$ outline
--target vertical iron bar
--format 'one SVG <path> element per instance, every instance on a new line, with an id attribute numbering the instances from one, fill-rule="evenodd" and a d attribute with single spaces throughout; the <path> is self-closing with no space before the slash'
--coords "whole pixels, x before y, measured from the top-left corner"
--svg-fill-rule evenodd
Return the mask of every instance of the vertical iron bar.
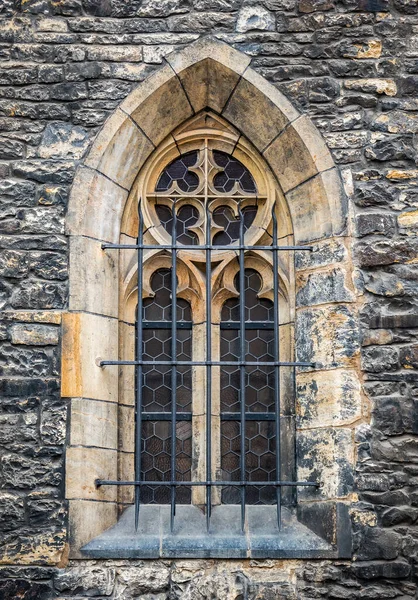
<path id="1" fill-rule="evenodd" d="M 141 361 L 142 357 L 143 349 L 143 321 L 142 308 L 143 304 L 142 300 L 143 274 L 143 250 L 141 247 L 143 243 L 143 220 L 141 206 L 141 198 L 138 203 L 138 215 L 139 219 L 138 230 L 138 290 L 137 313 L 137 337 L 136 354 Z M 135 480 L 141 482 L 141 464 L 142 442 L 142 381 L 143 371 L 142 365 L 137 365 L 136 390 L 136 415 L 135 448 L 136 452 L 135 459 Z M 135 486 L 135 530 L 138 530 L 140 502 L 141 485 Z"/>
<path id="2" fill-rule="evenodd" d="M 171 324 L 171 358 L 173 362 L 171 370 L 171 480 L 176 482 L 176 429 L 177 375 L 176 357 L 177 353 L 177 253 L 177 226 L 176 201 L 174 198 L 172 209 L 173 213 L 172 232 L 172 241 L 173 245 L 172 254 L 171 285 L 171 301 L 172 305 Z M 173 532 L 176 503 L 176 488 L 173 484 L 171 487 L 171 502 L 170 525 L 171 532 Z"/>
<path id="3" fill-rule="evenodd" d="M 292 433 L 293 437 L 292 446 L 292 452 L 293 460 L 291 473 L 289 475 L 291 480 L 295 481 L 297 471 L 296 434 L 296 401 L 297 397 L 296 376 L 296 366 L 291 366 L 292 380 L 292 417 L 293 421 L 292 426 Z M 294 318 L 293 332 L 291 338 L 293 343 L 291 359 L 296 361 L 296 318 Z M 298 489 L 296 486 L 290 488 L 291 495 L 290 498 L 291 505 L 297 505 Z M 295 251 L 293 251 L 293 281 L 296 282 L 296 270 Z"/>
<path id="4" fill-rule="evenodd" d="M 212 507 L 212 487 L 208 484 L 212 479 L 211 456 L 211 441 L 212 430 L 211 426 L 212 412 L 212 368 L 210 364 L 207 364 L 206 369 L 206 483 L 206 512 L 207 530 L 209 533 Z M 206 353 L 206 361 L 210 362 L 212 359 L 212 338 L 211 331 L 212 327 L 211 306 L 211 250 L 209 246 L 206 250 Z M 206 210 L 206 236 L 205 234 L 206 245 L 210 246 L 211 240 L 211 218 L 208 200 L 207 198 L 208 164 L 207 145 L 205 151 Z"/>
<path id="5" fill-rule="evenodd" d="M 244 363 L 246 358 L 245 314 L 245 261 L 243 245 L 244 245 L 244 221 L 240 200 L 238 210 L 240 222 L 239 227 L 239 243 L 240 247 L 239 254 L 239 295 L 240 337 L 240 389 L 240 421 L 241 427 L 240 450 L 240 476 L 242 485 L 241 490 L 241 528 L 244 532 L 245 520 L 245 510 L 246 490 L 244 482 L 246 478 L 245 465 L 245 445 L 246 433 L 245 428 L 246 424 L 245 419 L 245 386 L 246 368 Z"/>
<path id="6" fill-rule="evenodd" d="M 280 441 L 281 433 L 280 410 L 281 399 L 280 396 L 280 367 L 275 365 L 274 390 L 275 418 L 276 452 L 276 480 L 281 480 L 281 452 Z M 273 276 L 274 316 L 274 361 L 278 363 L 280 355 L 279 318 L 279 288 L 278 265 L 278 252 L 276 248 L 273 249 Z M 277 517 L 278 528 L 281 529 L 281 487 L 276 487 Z M 273 247 L 277 246 L 278 231 L 277 222 L 277 217 L 275 211 L 275 206 L 274 204 L 272 210 L 273 232 Z"/>

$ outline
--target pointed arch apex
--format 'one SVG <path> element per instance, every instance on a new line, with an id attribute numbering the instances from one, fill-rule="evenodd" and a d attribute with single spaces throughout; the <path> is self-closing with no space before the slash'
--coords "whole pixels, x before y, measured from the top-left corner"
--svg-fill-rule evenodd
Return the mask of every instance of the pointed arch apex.
<path id="1" fill-rule="evenodd" d="M 74 185 L 70 199 L 67 223 L 69 233 L 102 239 L 103 233 L 96 215 L 98 199 L 92 197 L 100 189 L 108 189 L 110 183 L 129 192 L 140 170 L 156 147 L 177 128 L 202 111 L 208 109 L 221 116 L 253 144 L 270 166 L 287 199 L 294 224 L 294 231 L 301 242 L 319 239 L 325 235 L 342 234 L 345 229 L 346 217 L 341 182 L 331 154 L 323 138 L 307 115 L 301 115 L 283 93 L 250 67 L 251 58 L 215 37 L 204 37 L 165 57 L 165 63 L 134 89 L 109 118 L 98 135 L 75 181 L 80 181 L 80 172 L 89 167 L 89 185 L 80 190 L 80 186 Z M 116 210 L 114 203 L 98 213 L 110 215 L 114 223 L 110 230 L 116 234 L 114 239 L 103 241 L 117 241 L 123 207 Z M 109 202 L 113 194 L 112 190 L 102 196 L 102 203 Z"/>

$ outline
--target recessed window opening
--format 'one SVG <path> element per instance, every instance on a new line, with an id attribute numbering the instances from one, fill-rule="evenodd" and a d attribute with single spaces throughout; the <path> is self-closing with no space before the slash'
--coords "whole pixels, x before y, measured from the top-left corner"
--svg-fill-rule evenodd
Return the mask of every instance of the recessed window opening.
<path id="1" fill-rule="evenodd" d="M 294 446 L 294 373 L 296 368 L 311 365 L 294 361 L 291 285 L 285 283 L 285 271 L 293 275 L 293 253 L 298 247 L 291 245 L 289 235 L 280 235 L 280 209 L 260 167 L 235 146 L 227 153 L 228 144 L 210 137 L 183 144 L 188 150 L 167 161 L 166 166 L 146 178 L 143 197 L 138 202 L 138 298 L 136 330 L 135 380 L 135 480 L 123 483 L 135 487 L 135 521 L 138 526 L 142 504 L 170 505 L 170 529 L 174 530 L 177 505 L 192 504 L 203 510 L 210 532 L 212 512 L 220 505 L 239 504 L 241 529 L 245 527 L 247 505 L 276 505 L 277 527 L 281 528 L 281 506 L 294 503 L 298 486 L 317 486 L 315 481 L 296 481 Z M 152 232 L 157 240 L 150 244 L 148 232 Z"/>

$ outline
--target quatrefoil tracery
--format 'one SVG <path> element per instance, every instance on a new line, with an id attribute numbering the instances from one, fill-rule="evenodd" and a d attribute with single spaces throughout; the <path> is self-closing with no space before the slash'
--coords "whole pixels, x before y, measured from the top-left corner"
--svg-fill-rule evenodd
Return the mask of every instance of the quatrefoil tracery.
<path id="1" fill-rule="evenodd" d="M 177 224 L 175 238 L 178 243 L 188 245 L 203 245 L 206 241 L 206 232 L 207 208 L 211 219 L 210 243 L 217 245 L 231 245 L 239 239 L 240 213 L 241 209 L 244 222 L 244 232 L 248 229 L 255 220 L 259 204 L 265 199 L 258 197 L 256 184 L 249 170 L 236 158 L 221 150 L 206 148 L 185 153 L 169 163 L 162 172 L 157 181 L 154 193 L 149 196 L 149 201 L 154 204 L 156 214 L 161 224 L 170 236 L 173 236 L 173 211 L 175 211 Z"/>

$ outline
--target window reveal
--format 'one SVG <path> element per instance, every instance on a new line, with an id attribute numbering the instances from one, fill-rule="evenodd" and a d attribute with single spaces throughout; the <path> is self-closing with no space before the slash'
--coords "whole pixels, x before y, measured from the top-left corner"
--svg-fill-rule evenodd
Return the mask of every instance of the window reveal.
<path id="1" fill-rule="evenodd" d="M 193 502 L 205 509 L 208 531 L 213 506 L 220 503 L 241 503 L 241 526 L 245 524 L 246 504 L 276 504 L 278 525 L 281 519 L 282 489 L 316 485 L 316 482 L 294 481 L 292 469 L 283 476 L 281 449 L 281 369 L 312 365 L 293 361 L 293 356 L 281 361 L 280 346 L 280 318 L 279 253 L 294 250 L 311 250 L 306 246 L 280 245 L 276 203 L 260 192 L 250 171 L 235 157 L 216 148 L 212 140 L 205 139 L 195 151 L 185 153 L 168 163 L 156 180 L 155 186 L 139 204 L 139 243 L 131 245 L 103 244 L 103 248 L 138 249 L 138 293 L 137 352 L 135 361 L 104 361 L 100 364 L 133 364 L 136 369 L 136 426 L 135 481 L 98 481 L 100 485 L 133 485 L 135 489 L 135 515 L 138 522 L 141 503 L 171 503 L 171 529 L 173 530 L 176 504 Z M 196 323 L 192 306 L 177 296 L 184 290 L 176 275 L 185 264 L 191 264 L 192 279 L 203 281 L 204 294 L 197 301 L 204 309 L 204 319 Z M 168 267 L 154 271 L 151 280 L 151 299 L 144 297 L 143 252 L 155 253 Z M 162 243 L 144 243 L 144 212 L 153 215 L 155 231 L 162 237 Z M 192 448 L 193 423 L 203 415 L 204 448 Z M 197 395 L 204 396 L 202 415 L 196 415 Z M 193 328 L 200 332 L 199 353 L 195 351 Z M 200 382 L 192 395 L 190 381 L 194 378 Z M 176 319 L 171 313 L 171 306 L 176 306 Z"/>

